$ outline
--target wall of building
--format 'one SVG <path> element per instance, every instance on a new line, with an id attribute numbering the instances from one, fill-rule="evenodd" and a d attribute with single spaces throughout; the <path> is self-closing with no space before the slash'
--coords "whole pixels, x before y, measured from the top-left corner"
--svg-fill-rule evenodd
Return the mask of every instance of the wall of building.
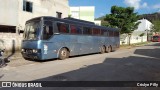
<path id="1" fill-rule="evenodd" d="M 23 11 L 23 0 L 19 0 L 19 8 L 18 12 L 19 10 L 18 14 L 19 12 L 18 25 L 19 29 L 24 29 L 25 22 L 30 19 L 35 17 L 44 16 L 51 16 L 56 17 L 56 12 L 61 12 L 62 14 L 62 18 L 67 17 L 68 17 L 69 13 L 69 11 L 68 0 L 26 0 L 32 2 L 33 4 L 33 10 L 34 11 L 30 12 Z"/>
<path id="2" fill-rule="evenodd" d="M 141 31 L 150 30 L 151 28 L 152 23 L 146 19 L 141 19 L 143 20 L 138 20 L 138 22 L 141 22 L 138 27 L 139 28 L 134 31 Z"/>
<path id="3" fill-rule="evenodd" d="M 91 6 L 85 7 L 86 6 L 81 6 L 80 9 L 80 19 L 89 21 L 94 22 L 94 15 L 95 7 L 89 7 Z"/>
<path id="4" fill-rule="evenodd" d="M 136 43 L 145 42 L 147 41 L 147 33 L 149 33 L 151 29 L 152 23 L 146 19 L 141 19 L 143 20 L 138 20 L 139 23 L 140 21 L 140 23 L 137 29 L 135 30 L 134 31 L 131 36 L 130 43 L 132 44 Z M 122 39 L 121 38 L 120 44 L 128 44 L 129 40 L 127 36 L 125 35 L 121 35 Z M 141 37 L 140 38 L 140 34 L 142 34 L 143 33 L 145 34 Z M 149 37 L 148 38 L 149 40 Z"/>
<path id="5" fill-rule="evenodd" d="M 95 20 L 94 22 L 95 24 L 100 26 L 101 24 L 101 20 Z"/>
<path id="6" fill-rule="evenodd" d="M 19 4 L 18 0 L 0 0 L 1 4 L 0 2 L 0 25 L 1 25 L 16 26 L 18 23 L 18 8 Z"/>
<path id="7" fill-rule="evenodd" d="M 24 35 L 21 35 L 23 34 L 19 35 L 15 33 L 0 33 L 0 40 L 3 40 L 4 41 L 4 45 L 6 49 L 6 51 L 14 51 L 22 49 L 21 48 L 21 42 L 23 38 L 22 36 Z"/>
<path id="8" fill-rule="evenodd" d="M 56 17 L 56 12 L 61 12 L 62 14 L 62 18 L 67 17 L 68 17 L 69 13 L 69 11 L 68 0 L 0 0 L 1 4 L 0 2 L 0 25 L 15 26 L 16 26 L 20 29 L 23 30 L 25 25 L 25 22 L 29 19 L 36 17 L 43 16 L 51 16 Z M 33 3 L 33 12 L 29 12 L 23 11 L 23 3 L 24 1 L 28 1 Z"/>
<path id="9" fill-rule="evenodd" d="M 19 50 L 21 47 L 22 33 L 20 36 L 19 34 L 14 32 L 15 33 L 6 32 L 8 33 L 3 32 L 4 28 L 15 27 L 11 29 L 17 30 L 16 29 L 24 30 L 25 24 L 26 21 L 32 18 L 42 16 L 51 16 L 56 17 L 56 12 L 61 12 L 62 14 L 62 18 L 67 17 L 68 17 L 69 13 L 69 9 L 68 0 L 0 0 L 1 4 L 0 2 L 0 39 L 4 41 L 6 43 L 4 43 L 8 51 L 17 50 Z M 23 2 L 26 1 L 32 2 L 33 6 L 32 12 L 27 12 L 23 10 Z"/>
<path id="10" fill-rule="evenodd" d="M 80 19 L 80 7 L 70 7 L 70 13 L 71 17 L 78 19 Z"/>
<path id="11" fill-rule="evenodd" d="M 92 22 L 95 22 L 95 24 L 101 25 L 101 21 L 97 21 L 93 20 L 95 19 L 94 13 L 95 15 L 95 7 L 93 6 L 82 6 L 78 7 L 70 7 L 70 13 L 71 17 L 78 19 L 84 20 Z"/>

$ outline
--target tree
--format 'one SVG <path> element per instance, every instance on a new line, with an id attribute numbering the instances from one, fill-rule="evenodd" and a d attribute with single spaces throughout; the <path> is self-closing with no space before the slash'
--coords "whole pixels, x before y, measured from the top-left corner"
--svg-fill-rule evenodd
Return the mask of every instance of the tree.
<path id="1" fill-rule="evenodd" d="M 130 40 L 132 32 L 136 29 L 137 29 L 140 22 L 137 22 L 137 21 L 139 18 L 137 14 L 138 13 L 134 13 L 134 8 L 130 7 L 123 8 L 125 7 L 112 6 L 111 9 L 111 14 L 106 15 L 106 16 L 105 20 L 109 22 L 107 23 L 109 23 L 111 27 L 116 27 L 120 29 L 120 33 L 123 34 L 127 34 L 127 35 L 129 39 L 129 46 L 130 44 Z"/>
<path id="2" fill-rule="evenodd" d="M 154 21 L 153 22 L 153 26 L 152 24 L 151 30 L 155 33 L 159 33 L 160 31 L 160 20 L 156 20 Z"/>
<path id="3" fill-rule="evenodd" d="M 143 42 L 143 37 L 145 34 L 146 33 L 142 33 L 139 35 L 141 38 L 141 42 Z M 147 38 L 148 38 L 148 37 L 147 36 Z"/>
<path id="4" fill-rule="evenodd" d="M 101 22 L 101 26 L 105 26 L 108 27 L 109 26 L 108 22 L 104 20 L 105 18 L 105 16 L 101 16 L 103 17 L 96 18 L 95 20 L 100 20 Z"/>

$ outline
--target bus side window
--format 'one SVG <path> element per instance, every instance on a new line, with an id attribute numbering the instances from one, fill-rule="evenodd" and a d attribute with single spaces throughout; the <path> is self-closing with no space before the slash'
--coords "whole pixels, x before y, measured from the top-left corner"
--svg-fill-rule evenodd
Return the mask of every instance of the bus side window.
<path id="1" fill-rule="evenodd" d="M 101 29 L 101 35 L 104 35 L 104 31 L 105 30 Z"/>
<path id="2" fill-rule="evenodd" d="M 58 31 L 61 33 L 69 33 L 69 25 L 64 23 L 57 23 Z"/>
<path id="3" fill-rule="evenodd" d="M 51 26 L 45 26 L 44 29 L 44 33 L 43 31 L 44 38 L 43 36 L 44 40 L 45 40 L 50 38 L 53 34 L 53 27 Z"/>
<path id="4" fill-rule="evenodd" d="M 100 29 L 96 28 L 93 28 L 93 35 L 100 35 Z"/>
<path id="5" fill-rule="evenodd" d="M 73 34 L 77 34 L 77 30 L 75 25 L 70 25 L 70 31 L 71 29 L 70 33 Z"/>
<path id="6" fill-rule="evenodd" d="M 108 37 L 108 30 L 104 29 L 103 30 L 103 35 L 106 37 Z"/>
<path id="7" fill-rule="evenodd" d="M 119 32 L 117 32 L 117 37 L 119 37 Z"/>
<path id="8" fill-rule="evenodd" d="M 78 34 L 82 34 L 82 27 L 81 26 L 77 26 L 77 32 Z"/>
<path id="9" fill-rule="evenodd" d="M 83 27 L 83 34 L 87 35 L 91 35 L 92 33 L 92 29 L 88 27 Z"/>
<path id="10" fill-rule="evenodd" d="M 97 35 L 97 29 L 95 28 L 93 28 L 93 35 Z"/>
<path id="11" fill-rule="evenodd" d="M 43 39 L 46 40 L 50 38 L 53 34 L 53 23 L 49 21 L 45 21 L 44 23 L 45 25 L 44 26 L 43 35 Z"/>
<path id="12" fill-rule="evenodd" d="M 99 28 L 98 31 L 98 35 L 101 35 L 101 32 Z"/>
<path id="13" fill-rule="evenodd" d="M 109 31 L 109 37 L 112 37 L 112 31 Z"/>

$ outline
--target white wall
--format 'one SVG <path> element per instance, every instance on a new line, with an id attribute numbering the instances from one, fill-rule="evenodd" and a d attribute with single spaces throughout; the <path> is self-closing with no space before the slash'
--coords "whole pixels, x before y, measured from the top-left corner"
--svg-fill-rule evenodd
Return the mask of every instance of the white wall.
<path id="1" fill-rule="evenodd" d="M 15 26 L 18 24 L 18 2 L 19 4 L 18 0 L 0 0 L 0 25 L 4 25 Z"/>
<path id="2" fill-rule="evenodd" d="M 19 16 L 18 23 L 19 21 L 18 25 L 20 29 L 24 29 L 25 23 L 28 20 L 35 17 L 44 16 L 51 16 L 56 17 L 56 12 L 61 12 L 62 14 L 62 18 L 67 17 L 68 17 L 69 13 L 69 11 L 68 0 L 28 0 L 32 2 L 33 2 L 33 11 L 32 13 L 23 11 L 23 0 L 19 0 L 20 5 L 19 6 Z"/>
<path id="3" fill-rule="evenodd" d="M 133 34 L 132 32 L 130 43 L 132 44 L 135 43 L 146 42 L 147 40 L 147 31 L 148 33 L 151 29 L 152 23 L 146 19 L 140 19 L 142 20 L 138 20 L 138 22 L 141 22 L 138 27 L 138 29 L 134 30 Z M 121 35 L 124 39 L 120 41 L 120 45 L 121 44 L 123 43 L 121 42 L 126 42 L 124 43 L 123 44 L 128 44 L 129 40 L 127 36 L 126 38 L 124 34 L 123 36 Z M 142 37 L 138 36 L 141 34 L 144 33 L 144 36 Z"/>
<path id="4" fill-rule="evenodd" d="M 84 20 L 92 22 L 94 22 L 94 17 L 95 7 L 93 6 L 78 6 L 80 7 L 76 6 L 78 7 L 70 7 L 70 13 L 71 17 L 78 19 Z"/>
<path id="5" fill-rule="evenodd" d="M 80 7 L 70 7 L 70 13 L 71 17 L 78 19 L 80 19 Z"/>
<path id="6" fill-rule="evenodd" d="M 28 1 L 33 2 L 33 8 L 32 13 L 30 12 L 23 11 L 23 0 L 0 0 L 1 4 L 0 2 L 0 25 L 6 25 L 17 26 L 20 30 L 24 29 L 25 23 L 27 20 L 35 17 L 44 16 L 51 16 L 56 17 L 56 12 L 61 12 L 62 14 L 62 18 L 67 17 L 68 17 L 69 13 L 69 9 L 68 0 L 25 0 Z"/>
<path id="7" fill-rule="evenodd" d="M 101 26 L 101 20 L 96 20 L 93 22 L 97 25 Z"/>
<path id="8" fill-rule="evenodd" d="M 151 28 L 152 23 L 146 19 L 140 19 L 142 20 L 138 20 L 138 22 L 141 22 L 138 27 L 139 28 L 134 31 L 141 31 L 150 30 Z"/>

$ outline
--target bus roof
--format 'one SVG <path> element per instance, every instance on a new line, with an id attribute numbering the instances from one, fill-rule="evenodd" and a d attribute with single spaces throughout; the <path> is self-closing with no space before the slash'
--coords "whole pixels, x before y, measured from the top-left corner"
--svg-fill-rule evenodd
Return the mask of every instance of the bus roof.
<path id="1" fill-rule="evenodd" d="M 64 18 L 59 18 L 48 16 L 43 16 L 39 17 L 33 18 L 27 21 L 26 23 L 34 20 L 41 20 L 42 19 L 47 20 L 51 20 L 56 21 L 54 20 L 61 22 L 65 22 L 70 24 L 74 24 L 86 26 L 86 27 L 89 26 L 90 27 L 103 29 L 113 31 L 119 31 L 119 29 L 117 28 L 113 28 L 109 27 L 101 26 L 96 25 L 92 22 L 82 20 L 71 18 L 66 18 L 62 19 Z"/>
<path id="2" fill-rule="evenodd" d="M 74 21 L 86 23 L 95 25 L 95 23 L 93 22 L 82 20 L 69 17 L 65 18 L 63 19 L 65 19 Z"/>

